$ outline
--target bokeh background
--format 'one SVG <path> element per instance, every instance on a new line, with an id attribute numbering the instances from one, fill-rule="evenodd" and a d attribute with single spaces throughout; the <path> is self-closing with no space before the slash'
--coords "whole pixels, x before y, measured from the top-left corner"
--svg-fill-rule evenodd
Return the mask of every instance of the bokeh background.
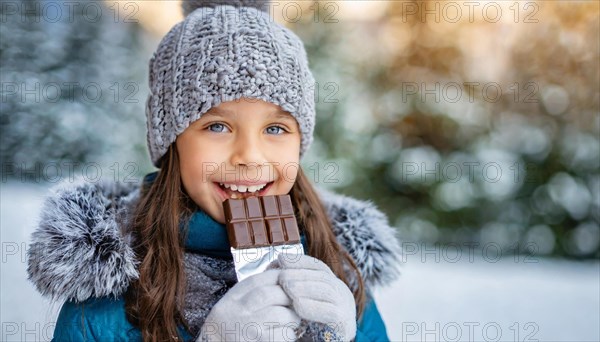
<path id="1" fill-rule="evenodd" d="M 316 79 L 317 120 L 315 144 L 301 163 L 316 185 L 372 202 L 388 215 L 404 246 L 402 277 L 375 295 L 393 341 L 596 341 L 600 340 L 600 4 L 596 1 L 278 1 L 271 8 L 272 19 L 292 29 L 305 43 L 311 69 Z M 2 340 L 49 340 L 60 303 L 50 303 L 40 297 L 26 279 L 26 250 L 42 200 L 51 186 L 74 175 L 91 179 L 138 180 L 153 169 L 146 150 L 144 104 L 148 93 L 147 62 L 163 35 L 182 18 L 178 1 L 4 1 L 0 1 L 0 41 L 1 85 L 0 120 L 2 271 Z"/>

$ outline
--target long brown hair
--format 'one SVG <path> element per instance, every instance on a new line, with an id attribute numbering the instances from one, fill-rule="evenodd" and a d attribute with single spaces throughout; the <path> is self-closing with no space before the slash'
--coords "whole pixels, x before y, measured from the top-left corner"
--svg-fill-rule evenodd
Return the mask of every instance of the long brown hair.
<path id="1" fill-rule="evenodd" d="M 190 215 L 196 206 L 184 189 L 180 178 L 179 157 L 173 143 L 162 160 L 161 170 L 150 187 L 142 187 L 139 202 L 135 210 L 131 228 L 136 238 L 135 251 L 140 263 L 138 280 L 132 283 L 125 296 L 127 319 L 141 330 L 143 341 L 165 341 L 181 339 L 178 329 L 178 325 L 190 330 L 183 316 L 183 302 L 185 291 L 185 277 L 183 261 L 183 235 L 180 228 L 181 220 Z M 304 233 L 308 244 L 308 254 L 321 260 L 329 266 L 335 274 L 351 288 L 356 301 L 358 317 L 361 317 L 366 300 L 364 286 L 360 272 L 349 254 L 339 245 L 334 234 L 326 212 L 315 190 L 300 167 L 298 176 L 290 194 L 295 207 L 299 226 Z M 353 277 L 357 282 L 351 283 L 348 277 Z M 345 268 L 349 269 L 353 274 L 346 273 Z"/>

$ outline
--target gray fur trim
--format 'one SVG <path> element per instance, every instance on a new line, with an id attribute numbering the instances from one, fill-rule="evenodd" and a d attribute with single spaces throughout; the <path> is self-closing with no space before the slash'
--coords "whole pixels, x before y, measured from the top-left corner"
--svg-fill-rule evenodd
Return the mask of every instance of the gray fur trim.
<path id="1" fill-rule="evenodd" d="M 325 189 L 317 188 L 318 192 L 330 218 L 337 240 L 350 254 L 360 270 L 367 287 L 383 286 L 390 283 L 400 274 L 399 270 L 401 250 L 395 229 L 389 226 L 387 216 L 375 207 L 371 201 L 363 201 L 335 193 Z"/>
<path id="2" fill-rule="evenodd" d="M 132 235 L 122 228 L 127 227 L 133 207 L 139 199 L 139 184 L 109 183 L 100 182 L 94 183 L 75 182 L 59 185 L 47 199 L 42 209 L 39 226 L 33 234 L 28 254 L 29 260 L 28 271 L 30 279 L 41 293 L 54 299 L 82 301 L 90 297 L 115 296 L 121 295 L 132 281 L 138 277 L 137 265 L 132 246 Z M 386 216 L 369 201 L 362 201 L 324 190 L 318 189 L 333 226 L 338 240 L 354 259 L 368 287 L 387 284 L 399 274 L 397 267 L 400 254 L 400 249 L 394 228 L 388 225 Z"/>
<path id="3" fill-rule="evenodd" d="M 77 179 L 73 184 L 64 183 L 52 189 L 53 194 L 47 198 L 42 208 L 38 228 L 32 235 L 32 242 L 28 251 L 28 275 L 39 291 L 55 300 L 68 300 L 83 301 L 91 297 L 118 296 L 126 290 L 132 280 L 138 277 L 137 264 L 132 247 L 132 235 L 122 232 L 120 221 L 126 226 L 128 214 L 132 204 L 139 198 L 139 191 L 133 184 L 119 183 L 87 183 Z"/>
<path id="4" fill-rule="evenodd" d="M 199 8 L 213 8 L 217 6 L 226 5 L 236 7 L 251 7 L 268 12 L 267 6 L 270 2 L 269 0 L 182 0 L 182 7 L 184 16 L 187 16 L 194 11 Z"/>

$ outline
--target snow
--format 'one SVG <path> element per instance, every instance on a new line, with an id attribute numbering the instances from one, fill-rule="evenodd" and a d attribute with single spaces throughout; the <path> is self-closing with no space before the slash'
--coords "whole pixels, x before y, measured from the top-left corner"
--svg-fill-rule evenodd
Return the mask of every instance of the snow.
<path id="1" fill-rule="evenodd" d="M 455 250 L 418 248 L 405 258 L 400 278 L 389 286 L 375 291 L 375 299 L 387 327 L 390 340 L 398 341 L 600 341 L 600 262 L 596 260 L 581 262 L 551 258 L 528 258 L 524 255 L 496 257 L 464 249 L 458 258 Z M 47 186 L 3 181 L 0 199 L 0 234 L 2 242 L 2 255 L 0 289 L 2 330 L 1 341 L 39 340 L 46 341 L 51 339 L 60 303 L 52 304 L 41 296 L 27 279 L 26 249 L 37 220 L 43 197 L 48 194 Z"/>
<path id="2" fill-rule="evenodd" d="M 390 339 L 398 341 L 600 341 L 600 265 L 598 261 L 580 262 L 546 258 L 525 259 L 525 256 L 506 256 L 495 262 L 495 258 L 486 258 L 476 253 L 471 261 L 467 255 L 456 262 L 449 262 L 452 258 L 439 257 L 439 263 L 435 259 L 435 254 L 444 255 L 438 251 L 427 255 L 423 253 L 407 257 L 400 280 L 376 293 L 375 297 L 387 327 Z"/>

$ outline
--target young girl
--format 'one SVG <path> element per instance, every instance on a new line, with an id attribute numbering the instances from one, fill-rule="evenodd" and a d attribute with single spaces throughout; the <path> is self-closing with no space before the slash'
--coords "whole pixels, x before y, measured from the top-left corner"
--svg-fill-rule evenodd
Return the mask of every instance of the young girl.
<path id="1" fill-rule="evenodd" d="M 384 215 L 369 202 L 363 202 L 314 187 L 300 168 L 300 159 L 310 145 L 315 122 L 313 80 L 301 40 L 289 30 L 270 20 L 267 3 L 256 1 L 184 1 L 185 20 L 168 32 L 150 61 L 150 94 L 147 105 L 148 144 L 152 161 L 160 170 L 146 175 L 141 185 L 118 182 L 87 183 L 82 181 L 60 185 L 46 201 L 29 252 L 29 276 L 42 294 L 64 301 L 54 332 L 54 340 L 235 341 L 249 340 L 304 341 L 387 341 L 386 328 L 371 294 L 375 286 L 389 283 L 397 274 L 398 242 Z M 238 282 L 227 236 L 222 204 L 228 198 L 291 194 L 306 256 L 280 256 L 267 270 Z"/>

